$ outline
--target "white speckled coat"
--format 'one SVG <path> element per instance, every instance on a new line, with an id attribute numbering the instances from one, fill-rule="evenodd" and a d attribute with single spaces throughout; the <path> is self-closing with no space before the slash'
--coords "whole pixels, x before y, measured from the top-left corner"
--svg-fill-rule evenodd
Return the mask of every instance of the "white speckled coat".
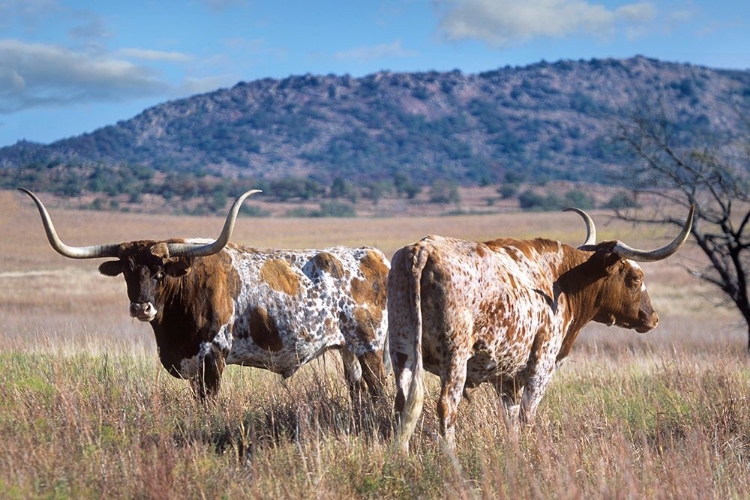
<path id="1" fill-rule="evenodd" d="M 643 285 L 643 271 L 634 261 L 622 259 L 611 251 L 616 241 L 598 244 L 595 251 L 582 251 L 555 241 L 502 239 L 481 243 L 430 235 L 415 244 L 404 247 L 394 255 L 388 281 L 388 306 L 390 351 L 397 388 L 395 410 L 400 427 L 399 436 L 401 446 L 406 449 L 422 407 L 422 376 L 424 369 L 441 377 L 441 391 L 437 408 L 443 435 L 452 446 L 457 406 L 464 391 L 486 381 L 494 385 L 513 421 L 517 415 L 524 424 L 532 418 L 558 362 L 567 355 L 581 328 L 592 320 L 645 332 L 656 326 L 658 319 Z"/>
<path id="2" fill-rule="evenodd" d="M 316 250 L 250 252 L 231 247 L 227 250 L 232 259 L 232 265 L 239 275 L 241 287 L 234 301 L 234 313 L 228 323 L 233 324 L 231 345 L 227 353 L 226 364 L 241 364 L 266 368 L 288 377 L 300 367 L 331 347 L 343 347 L 357 358 L 372 352 L 382 352 L 386 338 L 387 322 L 385 307 L 385 280 L 389 266 L 388 261 L 380 251 L 372 248 L 353 248 L 338 247 Z"/>
<path id="3" fill-rule="evenodd" d="M 332 348 L 340 350 L 353 399 L 367 386 L 374 398 L 381 396 L 385 376 L 383 353 L 387 330 L 386 285 L 389 262 L 379 250 L 368 247 L 357 248 L 335 247 L 318 250 L 264 250 L 228 245 L 217 254 L 198 258 L 173 258 L 164 252 L 165 242 L 143 241 L 122 244 L 118 260 L 102 263 L 101 273 L 113 276 L 124 272 L 131 303 L 131 315 L 150 322 L 154 331 L 162 364 L 173 376 L 191 379 L 200 396 L 217 393 L 224 365 L 235 364 L 264 368 L 288 377 L 306 363 Z M 189 240 L 188 243 L 198 244 L 203 240 Z"/>

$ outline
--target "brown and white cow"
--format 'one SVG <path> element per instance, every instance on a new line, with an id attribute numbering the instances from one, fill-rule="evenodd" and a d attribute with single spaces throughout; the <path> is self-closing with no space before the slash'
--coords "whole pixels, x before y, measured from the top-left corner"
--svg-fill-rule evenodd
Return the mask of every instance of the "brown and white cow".
<path id="1" fill-rule="evenodd" d="M 693 207 L 680 234 L 668 246 L 649 252 L 635 249 L 619 241 L 596 243 L 595 225 L 588 215 L 574 208 L 586 221 L 588 235 L 585 244 L 577 249 L 556 241 L 499 239 L 482 243 L 430 235 L 395 252 L 388 280 L 389 343 L 397 390 L 395 406 L 400 446 L 406 451 L 422 408 L 424 370 L 441 377 L 441 389 L 437 408 L 441 433 L 451 447 L 455 444 L 456 409 L 464 391 L 486 381 L 494 385 L 512 424 L 530 422 L 557 365 L 569 352 L 580 330 L 591 321 L 647 332 L 657 326 L 658 317 L 652 306 L 644 284 L 644 273 L 635 261 L 655 261 L 667 258 L 680 248 L 691 232 Z"/>
<path id="2" fill-rule="evenodd" d="M 198 397 L 213 396 L 218 392 L 222 371 L 227 363 L 264 368 L 288 377 L 305 364 L 332 348 L 340 348 L 346 379 L 355 403 L 366 384 L 373 398 L 381 397 L 385 375 L 383 351 L 387 337 L 386 284 L 389 263 L 383 253 L 374 248 L 333 247 L 320 250 L 261 250 L 228 244 L 240 206 L 246 197 L 258 191 L 249 191 L 238 198 L 230 210 L 221 234 L 216 241 L 203 240 L 140 241 L 84 247 L 70 247 L 59 240 L 47 210 L 31 191 L 20 189 L 33 199 L 39 211 L 50 243 L 57 252 L 69 258 L 115 257 L 99 266 L 100 273 L 109 276 L 124 275 L 130 302 L 130 316 L 151 324 L 155 335 L 161 363 L 174 377 L 190 379 Z"/>

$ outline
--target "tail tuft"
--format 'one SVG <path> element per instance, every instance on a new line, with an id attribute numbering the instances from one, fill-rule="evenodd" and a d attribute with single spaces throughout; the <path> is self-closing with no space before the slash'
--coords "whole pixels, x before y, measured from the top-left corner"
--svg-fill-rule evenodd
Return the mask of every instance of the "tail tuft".
<path id="1" fill-rule="evenodd" d="M 424 399 L 424 390 L 423 383 L 424 371 L 422 355 L 422 337 L 423 321 L 421 307 L 421 277 L 429 255 L 428 251 L 422 244 L 412 248 L 411 262 L 403 262 L 409 273 L 409 296 L 408 304 L 410 315 L 409 329 L 404 336 L 414 348 L 409 357 L 410 362 L 403 368 L 402 381 L 407 372 L 410 379 L 399 424 L 397 442 L 399 447 L 404 451 L 408 451 L 409 440 L 415 429 L 422 410 Z"/>

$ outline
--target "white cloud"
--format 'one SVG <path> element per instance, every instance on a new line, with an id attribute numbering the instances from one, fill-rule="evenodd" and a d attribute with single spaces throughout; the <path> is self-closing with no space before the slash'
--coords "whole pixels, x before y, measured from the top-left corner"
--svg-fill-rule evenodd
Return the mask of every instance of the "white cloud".
<path id="1" fill-rule="evenodd" d="M 617 19 L 628 22 L 641 23 L 645 23 L 653 21 L 656 17 L 657 12 L 655 7 L 651 4 L 647 3 L 638 3 L 625 5 L 616 9 L 615 14 Z"/>
<path id="2" fill-rule="evenodd" d="M 441 12 L 440 30 L 450 40 L 476 39 L 498 47 L 518 45 L 539 38 L 560 38 L 576 35 L 610 38 L 615 33 L 619 23 L 626 23 L 631 27 L 652 21 L 656 15 L 656 10 L 651 3 L 639 3 L 627 4 L 612 10 L 601 4 L 595 4 L 582 0 L 436 0 L 436 4 Z"/>
<path id="3" fill-rule="evenodd" d="M 653 5 L 645 3 L 631 4 L 623 6 L 615 10 L 616 19 L 620 24 L 627 39 L 632 40 L 646 36 L 652 31 L 652 23 L 655 19 L 657 15 L 656 9 Z"/>
<path id="4" fill-rule="evenodd" d="M 729 22 L 717 22 L 717 18 L 709 15 L 702 15 L 697 9 L 685 9 L 671 12 L 666 17 L 666 21 L 663 25 L 663 28 L 668 34 L 684 25 L 693 24 L 698 27 L 698 31 L 694 33 L 699 36 L 715 33 L 738 27 L 741 29 L 747 30 L 743 25 L 747 22 L 741 17 L 734 16 L 726 19 Z"/>
<path id="5" fill-rule="evenodd" d="M 668 15 L 668 19 L 670 23 L 681 24 L 686 23 L 693 20 L 695 13 L 691 10 L 680 10 L 672 12 Z"/>
<path id="6" fill-rule="evenodd" d="M 35 44 L 6 39 L 0 41 L 0 113 L 9 113 L 33 107 L 96 101 L 121 101 L 133 98 L 168 94 L 171 88 L 153 69 L 138 65 L 124 59 L 110 56 L 96 56 L 81 52 L 76 52 L 57 45 Z"/>
<path id="7" fill-rule="evenodd" d="M 79 25 L 72 28 L 68 32 L 71 38 L 75 40 L 96 40 L 113 36 L 112 35 L 106 25 L 104 19 L 99 16 L 88 12 L 83 13 L 79 13 L 76 20 L 79 22 Z"/>
<path id="8" fill-rule="evenodd" d="M 403 49 L 401 40 L 397 40 L 389 44 L 383 44 L 372 46 L 357 47 L 347 50 L 335 53 L 334 57 L 339 60 L 350 60 L 369 61 L 387 57 L 414 57 L 418 55 L 418 51 Z"/>
<path id="9" fill-rule="evenodd" d="M 126 48 L 117 50 L 116 54 L 123 57 L 133 59 L 138 59 L 150 61 L 177 62 L 185 62 L 190 61 L 192 57 L 184 53 L 172 51 L 160 51 L 149 49 Z"/>

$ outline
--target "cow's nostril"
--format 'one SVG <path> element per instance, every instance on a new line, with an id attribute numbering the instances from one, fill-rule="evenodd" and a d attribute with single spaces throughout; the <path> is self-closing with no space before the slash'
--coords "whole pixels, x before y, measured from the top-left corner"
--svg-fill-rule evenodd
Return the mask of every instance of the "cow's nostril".
<path id="1" fill-rule="evenodd" d="M 148 302 L 144 303 L 131 303 L 130 308 L 129 308 L 131 317 L 134 317 L 143 320 L 148 320 L 152 319 L 156 314 L 156 310 L 152 303 Z"/>

